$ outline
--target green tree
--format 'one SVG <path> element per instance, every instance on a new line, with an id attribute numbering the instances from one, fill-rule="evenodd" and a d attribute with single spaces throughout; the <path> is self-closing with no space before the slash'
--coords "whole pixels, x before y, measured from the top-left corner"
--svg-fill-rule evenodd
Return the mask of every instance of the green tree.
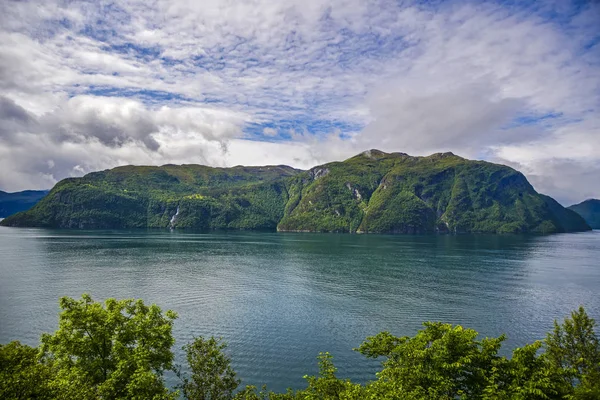
<path id="1" fill-rule="evenodd" d="M 210 337 L 208 340 L 200 336 L 196 338 L 190 343 L 185 345 L 183 348 L 185 350 L 188 366 L 191 372 L 191 378 L 183 373 L 179 373 L 182 383 L 181 388 L 186 399 L 195 400 L 225 400 L 233 398 L 233 393 L 239 385 L 241 381 L 236 378 L 236 374 L 230 365 L 230 359 L 223 352 L 227 345 L 219 338 Z"/>
<path id="2" fill-rule="evenodd" d="M 386 332 L 368 338 L 357 350 L 365 355 L 374 358 L 382 356 L 387 357 L 382 371 L 378 373 L 378 384 L 396 393 L 403 393 L 404 398 L 435 399 L 480 398 L 483 393 L 489 379 L 488 375 L 496 361 L 500 358 L 497 353 L 505 337 L 476 339 L 478 333 L 474 330 L 437 322 L 425 322 L 425 329 L 419 331 L 416 336 L 397 338 Z"/>
<path id="3" fill-rule="evenodd" d="M 600 399 L 600 344 L 594 329 L 596 325 L 595 320 L 589 317 L 581 305 L 578 310 L 572 312 L 570 318 L 565 318 L 563 325 L 555 321 L 553 331 L 546 336 L 546 351 L 552 368 L 560 373 L 563 379 L 564 390 L 576 399 Z"/>
<path id="4" fill-rule="evenodd" d="M 350 381 L 344 381 L 337 378 L 336 375 L 337 369 L 334 365 L 332 359 L 333 358 L 329 352 L 323 352 L 318 355 L 319 365 L 319 374 L 317 377 L 313 376 L 304 376 L 308 383 L 308 387 L 304 392 L 302 398 L 308 400 L 333 399 L 339 399 L 342 394 L 347 389 L 347 385 L 351 385 Z"/>
<path id="5" fill-rule="evenodd" d="M 172 327 L 177 314 L 169 310 L 163 315 L 160 308 L 156 305 L 146 306 L 142 300 L 122 300 L 108 299 L 103 303 L 95 302 L 85 293 L 80 301 L 65 296 L 60 299 L 59 329 L 53 334 L 43 334 L 41 340 L 42 344 L 41 348 L 44 362 L 51 364 L 58 370 L 53 386 L 66 398 L 149 399 L 175 398 L 175 394 L 170 392 L 165 388 L 162 375 L 165 370 L 172 369 L 173 355 L 171 348 L 174 343 Z"/>
<path id="6" fill-rule="evenodd" d="M 517 400 L 556 399 L 563 398 L 560 391 L 560 375 L 552 369 L 546 354 L 539 352 L 543 342 L 537 341 L 514 350 L 511 360 L 503 357 L 495 360 L 488 376 L 488 383 L 482 396 L 482 400 Z"/>
<path id="7" fill-rule="evenodd" d="M 22 344 L 17 340 L 6 345 L 0 345 L 0 398 L 7 400 L 12 399 L 51 399 L 55 398 L 55 394 L 51 388 L 51 382 L 53 378 L 52 371 L 50 367 L 39 362 L 38 349 Z"/>
<path id="8" fill-rule="evenodd" d="M 299 391 L 295 392 L 290 389 L 288 389 L 286 393 L 276 393 L 272 391 L 267 390 L 266 385 L 263 385 L 261 390 L 258 391 L 257 387 L 252 385 L 248 385 L 237 393 L 234 397 L 235 400 L 288 400 L 303 399 L 306 397 L 302 397 L 305 391 Z"/>
<path id="9" fill-rule="evenodd" d="M 190 375 L 177 372 L 183 382 L 181 388 L 185 398 L 207 400 L 351 400 L 374 399 L 392 400 L 463 399 L 496 400 L 588 400 L 600 398 L 600 345 L 594 329 L 595 323 L 581 307 L 550 332 L 546 339 L 515 349 L 510 359 L 497 354 L 505 337 L 477 339 L 477 331 L 448 324 L 429 322 L 414 337 L 396 337 L 385 331 L 369 338 L 357 349 L 366 357 L 386 357 L 376 379 L 363 385 L 340 379 L 329 352 L 319 354 L 319 375 L 306 377 L 307 387 L 301 390 L 278 393 L 249 386 L 234 394 L 240 383 L 224 351 L 226 344 L 220 339 L 199 337 L 185 346 Z M 178 394 L 165 389 L 162 372 L 173 368 L 172 327 L 176 315 L 169 310 L 164 315 L 156 305 L 146 306 L 142 301 L 109 299 L 102 303 L 95 303 L 88 294 L 80 300 L 62 298 L 58 330 L 53 335 L 43 334 L 40 350 L 14 342 L 0 346 L 0 399 L 174 399 Z"/>

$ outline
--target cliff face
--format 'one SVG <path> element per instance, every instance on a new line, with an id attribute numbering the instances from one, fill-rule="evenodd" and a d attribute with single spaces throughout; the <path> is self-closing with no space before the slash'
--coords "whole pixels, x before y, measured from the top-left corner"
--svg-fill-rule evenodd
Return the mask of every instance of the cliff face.
<path id="1" fill-rule="evenodd" d="M 600 200 L 596 199 L 590 199 L 581 203 L 574 205 L 568 207 L 568 209 L 578 214 L 594 229 L 600 229 Z"/>
<path id="2" fill-rule="evenodd" d="M 46 198 L 28 212 L 20 213 L 1 222 L 9 226 L 40 226 L 70 228 L 131 228 L 144 227 L 210 229 L 277 229 L 281 231 L 413 233 L 446 232 L 564 232 L 590 229 L 581 217 L 561 206 L 549 197 L 538 194 L 522 174 L 508 167 L 480 161 L 467 160 L 449 153 L 437 154 L 427 157 L 414 157 L 401 153 L 386 153 L 376 150 L 370 150 L 342 162 L 334 162 L 303 171 L 284 166 L 213 168 L 195 165 L 151 167 L 121 167 L 59 182 Z"/>

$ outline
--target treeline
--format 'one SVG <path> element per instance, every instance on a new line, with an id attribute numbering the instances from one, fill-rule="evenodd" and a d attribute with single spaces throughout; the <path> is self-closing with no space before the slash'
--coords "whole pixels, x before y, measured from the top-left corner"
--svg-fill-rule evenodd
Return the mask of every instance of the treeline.
<path id="1" fill-rule="evenodd" d="M 346 399 L 494 399 L 600 399 L 600 345 L 595 330 L 595 323 L 581 306 L 560 324 L 555 322 L 554 329 L 542 340 L 514 350 L 511 358 L 498 355 L 505 337 L 479 339 L 476 331 L 438 322 L 427 322 L 414 337 L 396 337 L 385 331 L 369 338 L 355 350 L 369 358 L 382 358 L 382 367 L 374 381 L 361 384 L 338 378 L 330 353 L 319 354 L 319 375 L 306 377 L 307 388 L 280 394 L 250 386 L 242 387 L 224 352 L 225 344 L 221 339 L 198 337 L 184 347 L 187 357 L 187 369 L 174 365 L 172 328 L 177 315 L 172 311 L 162 312 L 157 305 L 146 306 L 143 301 L 109 299 L 102 303 L 93 301 L 89 295 L 83 295 L 81 301 L 66 297 L 60 299 L 59 329 L 53 334 L 43 334 L 38 348 L 23 345 L 16 341 L 0 346 L 0 399 L 174 399 L 178 398 L 214 400 L 239 399 L 243 400 Z M 173 389 L 166 388 L 163 375 L 168 371 L 175 371 L 181 382 Z"/>

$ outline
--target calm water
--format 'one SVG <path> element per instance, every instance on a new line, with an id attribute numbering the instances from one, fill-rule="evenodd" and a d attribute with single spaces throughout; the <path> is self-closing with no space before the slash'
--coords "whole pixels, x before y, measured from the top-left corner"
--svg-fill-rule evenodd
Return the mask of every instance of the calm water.
<path id="1" fill-rule="evenodd" d="M 405 236 L 250 233 L 106 232 L 0 228 L 0 343 L 17 339 L 36 346 L 40 333 L 56 329 L 59 296 L 78 296 L 88 291 L 95 299 L 135 297 L 179 312 L 175 330 L 178 349 L 195 334 L 224 336 L 235 368 L 245 384 L 268 384 L 273 390 L 303 386 L 303 374 L 317 372 L 315 357 L 320 350 L 333 353 L 340 376 L 360 380 L 370 379 L 377 364 L 352 351 L 367 336 L 386 329 L 398 335 L 413 335 L 424 320 L 439 320 L 473 327 L 485 335 L 508 334 L 507 348 L 542 338 L 556 318 L 561 318 L 582 303 L 593 317 L 600 318 L 600 232 L 543 236 Z"/>

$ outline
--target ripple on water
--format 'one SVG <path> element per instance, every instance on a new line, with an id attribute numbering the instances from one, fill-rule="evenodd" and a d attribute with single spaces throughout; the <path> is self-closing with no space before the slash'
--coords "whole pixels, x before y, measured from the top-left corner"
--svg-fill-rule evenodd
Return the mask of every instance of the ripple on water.
<path id="1" fill-rule="evenodd" d="M 304 385 L 303 375 L 317 372 L 316 357 L 319 351 L 331 351 L 341 376 L 363 381 L 372 378 L 378 363 L 351 351 L 367 336 L 386 329 L 398 335 L 413 335 L 425 320 L 440 320 L 472 327 L 489 336 L 508 333 L 507 349 L 541 338 L 556 319 L 583 303 L 593 317 L 600 316 L 600 268 L 596 265 L 600 255 L 600 232 L 545 236 L 403 236 L 245 233 L 188 234 L 176 232 L 88 232 L 0 228 L 0 343 L 16 339 L 35 345 L 41 332 L 56 329 L 59 296 L 78 296 L 87 291 L 97 298 L 142 298 L 179 313 L 174 329 L 177 360 L 184 361 L 180 347 L 194 336 L 222 336 L 229 344 L 228 351 L 244 384 L 266 384 L 277 390 Z"/>

